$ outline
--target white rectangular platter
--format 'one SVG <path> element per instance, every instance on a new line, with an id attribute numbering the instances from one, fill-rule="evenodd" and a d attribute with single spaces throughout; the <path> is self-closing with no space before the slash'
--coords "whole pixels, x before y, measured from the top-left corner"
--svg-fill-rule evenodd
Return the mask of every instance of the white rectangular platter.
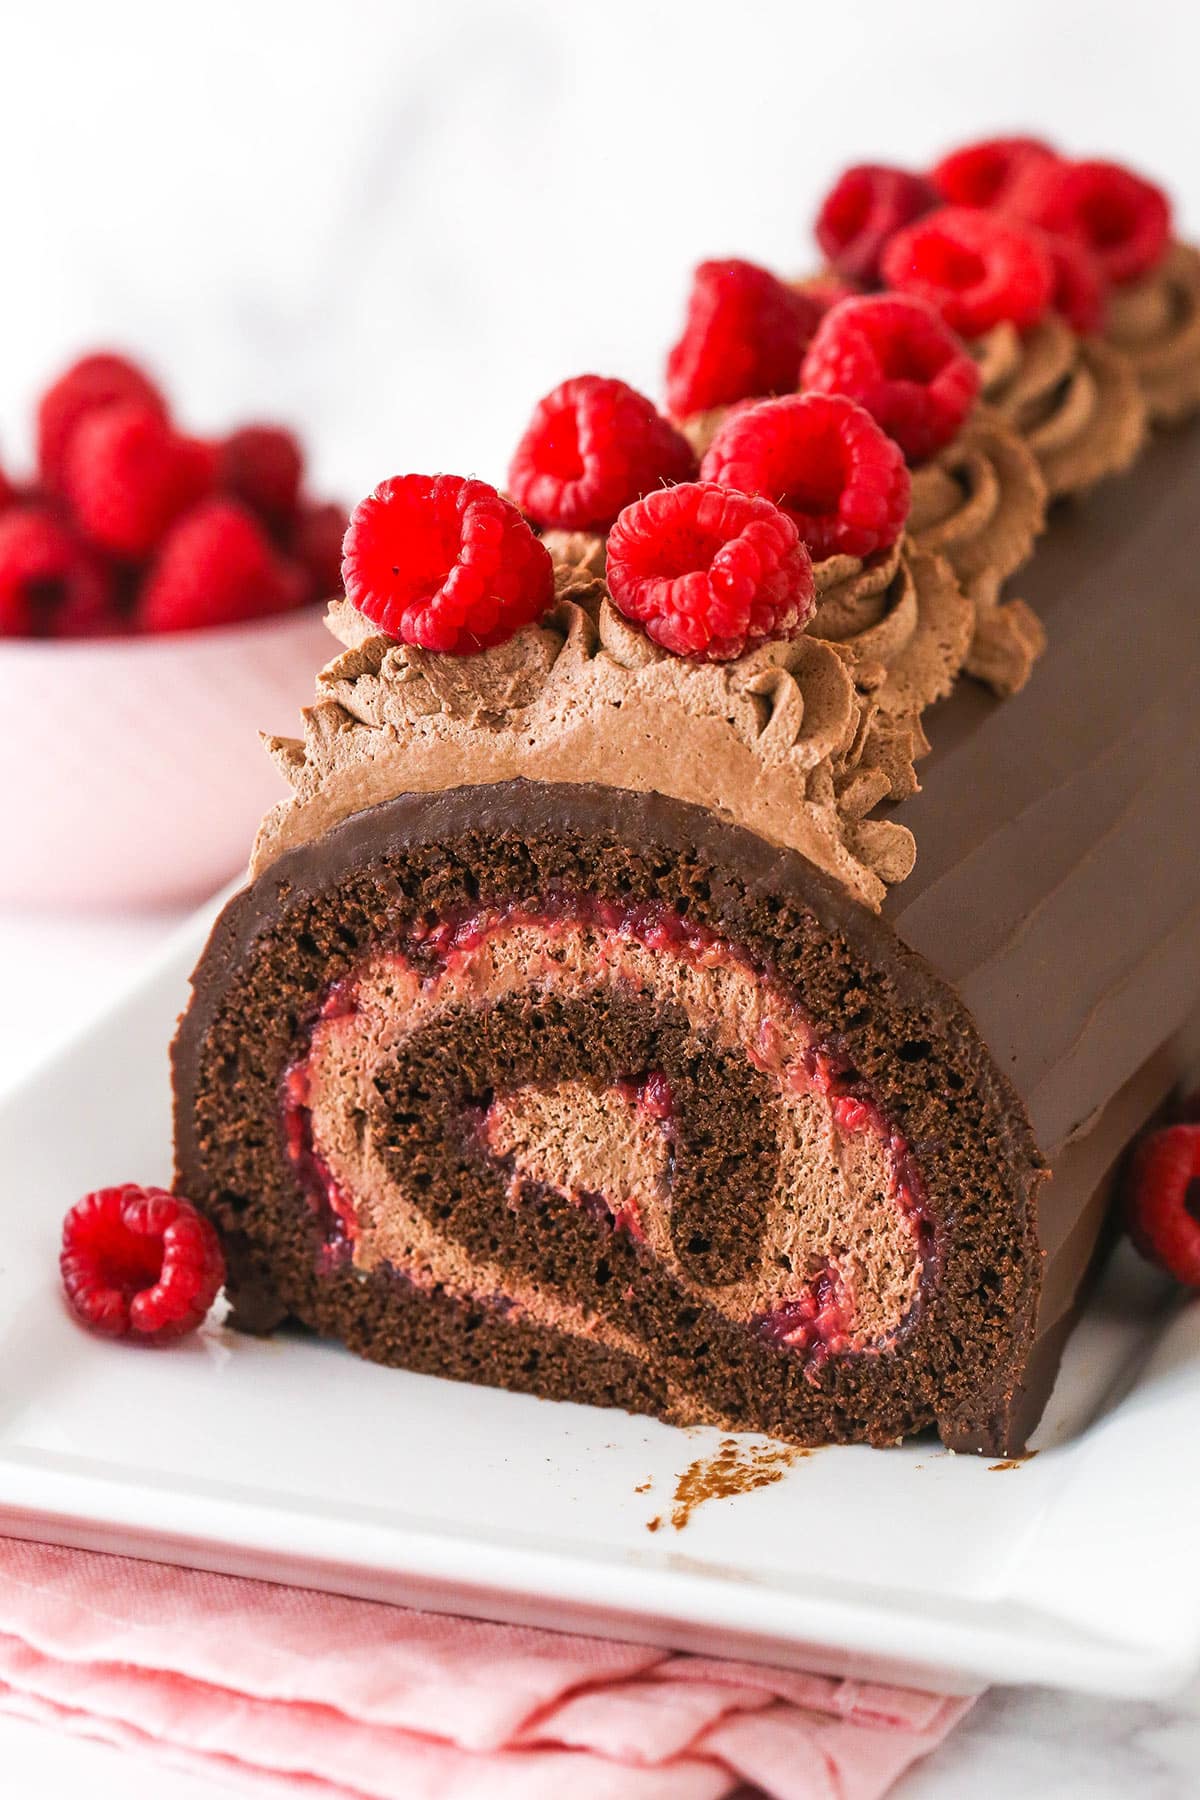
<path id="1" fill-rule="evenodd" d="M 97 1341 L 73 1324 L 58 1294 L 57 1245 L 61 1214 L 84 1190 L 117 1180 L 170 1180 L 167 1044 L 208 922 L 193 924 L 120 1006 L 28 1082 L 0 1111 L 0 1531 L 447 1610 L 966 1691 L 985 1681 L 1039 1682 L 1128 1695 L 1165 1694 L 1200 1668 L 1200 1561 L 1195 1548 L 1195 1497 L 1200 1491 L 1200 1302 L 1180 1306 L 1129 1254 L 1120 1255 L 1074 1339 L 1033 1459 L 1008 1469 L 946 1454 L 931 1440 L 896 1450 L 827 1449 L 799 1459 L 771 1486 L 703 1503 L 680 1531 L 669 1520 L 679 1473 L 715 1449 L 719 1435 L 377 1368 L 299 1335 L 256 1342 L 211 1323 L 197 1338 L 160 1353 Z"/>

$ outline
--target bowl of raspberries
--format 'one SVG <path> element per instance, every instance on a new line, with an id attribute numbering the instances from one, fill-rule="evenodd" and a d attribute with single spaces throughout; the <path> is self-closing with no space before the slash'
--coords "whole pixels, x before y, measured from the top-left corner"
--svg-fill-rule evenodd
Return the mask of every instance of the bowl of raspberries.
<path id="1" fill-rule="evenodd" d="M 329 650 L 321 604 L 338 591 L 346 509 L 308 495 L 301 444 L 284 426 L 251 423 L 215 440 L 192 436 L 178 423 L 156 381 L 126 357 L 101 351 L 79 359 L 45 390 L 36 410 L 36 473 L 25 483 L 0 471 L 0 708 L 8 777 L 3 788 L 4 855 L 0 856 L 0 904 L 106 908 L 177 903 L 208 893 L 241 866 L 255 821 L 284 790 L 246 719 L 265 729 L 290 729 Z"/>

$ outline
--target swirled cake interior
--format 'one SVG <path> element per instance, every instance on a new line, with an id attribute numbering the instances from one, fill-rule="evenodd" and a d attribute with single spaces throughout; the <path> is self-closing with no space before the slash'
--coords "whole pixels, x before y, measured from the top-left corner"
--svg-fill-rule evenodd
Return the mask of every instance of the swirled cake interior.
<path id="1" fill-rule="evenodd" d="M 389 801 L 282 857 L 226 912 L 202 968 L 177 1049 L 181 1179 L 206 1199 L 231 1247 L 234 1301 L 268 1325 L 288 1313 L 380 1360 L 691 1420 L 770 1429 L 807 1443 L 843 1437 L 883 1442 L 986 1406 L 979 1371 L 1003 1378 L 1027 1331 L 1037 1259 L 1031 1202 L 1038 1158 L 964 1011 L 893 933 L 801 858 L 681 802 L 596 788 L 517 782 Z M 981 1159 L 979 1144 L 1004 1144 L 1004 1156 Z"/>

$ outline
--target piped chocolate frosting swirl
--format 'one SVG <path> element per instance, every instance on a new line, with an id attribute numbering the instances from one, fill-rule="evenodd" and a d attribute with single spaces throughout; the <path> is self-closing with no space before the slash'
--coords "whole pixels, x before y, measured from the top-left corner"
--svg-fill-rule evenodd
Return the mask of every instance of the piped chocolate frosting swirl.
<path id="1" fill-rule="evenodd" d="M 1146 407 L 1133 365 L 1120 351 L 1099 339 L 1078 337 L 1060 317 L 1051 313 L 1025 335 L 1003 323 L 972 347 L 980 364 L 984 399 L 1015 429 L 1035 456 L 1050 498 L 1086 490 L 1098 481 L 1128 467 L 1141 448 L 1145 435 Z"/>
<path id="2" fill-rule="evenodd" d="M 1140 281 L 1115 289 L 1110 296 L 1105 340 L 1128 358 L 1147 402 L 1150 420 L 1165 424 L 1179 423 L 1200 408 L 1200 252 L 1190 244 L 1174 243 L 1159 267 Z"/>
<path id="3" fill-rule="evenodd" d="M 913 864 L 913 841 L 903 826 L 864 815 L 906 780 L 870 732 L 879 706 L 857 687 L 848 658 L 832 645 L 807 636 L 769 644 L 731 664 L 691 663 L 660 650 L 612 606 L 602 580 L 585 567 L 595 549 L 584 543 L 582 563 L 560 565 L 560 600 L 543 622 L 495 649 L 467 658 L 434 655 L 379 635 L 347 602 L 334 604 L 328 622 L 347 649 L 318 676 L 318 702 L 306 713 L 304 739 L 268 738 L 268 747 L 294 792 L 264 820 L 252 861 L 256 873 L 294 844 L 311 839 L 349 815 L 397 794 L 508 779 L 595 781 L 638 792 L 656 791 L 704 805 L 804 854 L 872 909 Z"/>
<path id="4" fill-rule="evenodd" d="M 981 406 L 946 450 L 914 471 L 909 531 L 918 548 L 946 556 L 975 609 L 975 624 L 965 669 L 1003 694 L 1020 690 L 1045 642 L 1043 626 L 1020 599 L 1000 599 L 1003 582 L 1027 560 L 1045 520 L 1046 488 L 1033 453 L 998 414 Z"/>

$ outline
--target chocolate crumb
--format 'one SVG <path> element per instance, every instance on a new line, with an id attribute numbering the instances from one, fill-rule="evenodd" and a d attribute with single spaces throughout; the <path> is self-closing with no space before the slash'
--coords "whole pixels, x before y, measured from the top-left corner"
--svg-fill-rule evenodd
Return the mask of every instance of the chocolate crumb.
<path id="1" fill-rule="evenodd" d="M 687 1525 L 695 1508 L 708 1500 L 732 1497 L 778 1481 L 797 1460 L 812 1453 L 806 1449 L 786 1444 L 743 1445 L 733 1438 L 724 1438 L 712 1456 L 698 1458 L 682 1473 L 676 1485 L 671 1522 L 676 1531 Z"/>
<path id="2" fill-rule="evenodd" d="M 989 1472 L 1004 1472 L 1020 1468 L 1038 1454 L 1037 1450 L 1027 1451 L 1022 1455 L 1007 1459 L 989 1466 Z"/>

